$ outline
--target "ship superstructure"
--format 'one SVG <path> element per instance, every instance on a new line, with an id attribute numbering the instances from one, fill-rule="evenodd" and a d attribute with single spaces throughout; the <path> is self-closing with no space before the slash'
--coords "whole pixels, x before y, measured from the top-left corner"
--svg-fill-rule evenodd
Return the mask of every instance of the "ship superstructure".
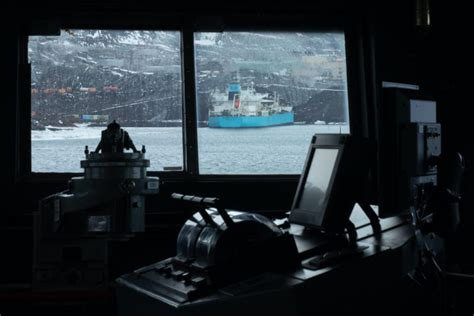
<path id="1" fill-rule="evenodd" d="M 212 104 L 209 113 L 209 119 L 208 126 L 219 128 L 234 128 L 261 127 L 293 124 L 294 118 L 294 114 L 291 106 L 281 106 L 280 98 L 276 92 L 272 94 L 268 93 L 260 93 L 256 91 L 253 85 L 243 89 L 238 81 L 228 84 L 226 93 L 215 92 L 211 95 L 212 99 Z"/>

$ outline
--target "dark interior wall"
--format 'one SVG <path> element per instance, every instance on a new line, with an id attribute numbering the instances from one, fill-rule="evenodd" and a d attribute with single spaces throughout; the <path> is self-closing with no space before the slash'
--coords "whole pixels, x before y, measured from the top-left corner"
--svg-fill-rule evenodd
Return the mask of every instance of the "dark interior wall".
<path id="1" fill-rule="evenodd" d="M 6 141 L 4 153 L 8 163 L 2 179 L 7 188 L 7 199 L 14 205 L 8 208 L 4 199 L 0 218 L 1 240 L 16 240 L 8 245 L 0 244 L 16 256 L 10 263 L 16 274 L 12 274 L 13 279 L 29 273 L 31 264 L 31 212 L 35 210 L 39 199 L 47 195 L 63 190 L 66 186 L 67 178 L 26 180 L 16 175 L 14 167 L 17 161 L 15 140 L 18 135 L 18 125 L 15 119 L 20 97 L 18 87 L 24 80 L 17 75 L 19 39 L 28 29 L 33 18 L 55 22 L 58 18 L 94 21 L 100 23 L 103 17 L 116 22 L 126 21 L 131 17 L 144 16 L 143 23 L 154 23 L 153 15 L 167 14 L 171 16 L 175 13 L 181 16 L 234 14 L 232 12 L 247 13 L 262 17 L 274 15 L 291 16 L 301 14 L 308 16 L 336 15 L 354 18 L 364 24 L 366 35 L 373 35 L 375 76 L 378 89 L 382 80 L 417 84 L 433 93 L 438 100 L 440 119 L 443 125 L 443 145 L 446 150 L 459 150 L 463 152 L 470 167 L 472 159 L 472 149 L 468 138 L 470 95 L 469 81 L 464 80 L 471 58 L 468 39 L 468 29 L 462 16 L 463 9 L 447 3 L 432 3 L 432 28 L 420 29 L 414 26 L 414 1 L 381 1 L 374 3 L 367 1 L 314 1 L 308 4 L 302 1 L 290 2 L 261 2 L 257 4 L 251 1 L 221 2 L 217 5 L 205 1 L 199 3 L 167 3 L 147 1 L 130 2 L 123 4 L 118 1 L 80 1 L 68 2 L 52 1 L 27 4 L 20 1 L 15 11 L 4 12 L 15 17 L 8 27 L 9 32 L 2 46 L 6 57 L 2 61 L 5 94 L 3 108 L 8 119 L 1 125 Z M 296 179 L 284 179 L 280 181 L 244 179 L 237 181 L 183 181 L 170 179 L 165 181 L 160 196 L 147 200 L 150 209 L 159 209 L 163 212 L 153 217 L 156 231 L 168 236 L 177 232 L 177 228 L 186 216 L 183 207 L 172 203 L 167 198 L 168 194 L 176 191 L 187 193 L 225 197 L 231 207 L 259 210 L 289 210 L 296 187 Z M 466 198 L 463 218 L 472 222 L 472 202 Z M 167 247 L 162 248 L 163 253 L 171 252 L 174 245 L 173 238 L 164 238 Z M 472 196 L 471 170 L 466 179 L 466 196 Z M 369 51 L 371 43 L 367 41 L 365 49 Z M 377 89 L 375 96 L 381 94 Z"/>
<path id="2" fill-rule="evenodd" d="M 455 241 L 454 254 L 458 261 L 474 263 L 472 259 L 472 252 L 465 248 L 466 244 L 471 245 L 474 241 L 474 177 L 473 170 L 474 162 L 473 143 L 471 139 L 472 113 L 472 90 L 473 49 L 469 38 L 472 37 L 469 25 L 471 17 L 470 12 L 461 5 L 450 5 L 446 3 L 440 3 L 433 18 L 440 23 L 433 30 L 433 35 L 424 52 L 426 60 L 423 71 L 428 74 L 425 79 L 426 83 L 435 93 L 439 106 L 440 120 L 442 124 L 444 141 L 443 142 L 445 152 L 459 151 L 465 158 L 466 169 L 464 177 L 461 205 L 461 217 L 463 224 L 463 229 Z"/>
<path id="3" fill-rule="evenodd" d="M 431 1 L 431 27 L 415 27 L 415 1 L 380 5 L 374 17 L 374 26 L 376 61 L 376 76 L 379 86 L 381 81 L 391 81 L 418 84 L 422 90 L 429 92 L 437 101 L 438 119 L 442 126 L 442 141 L 443 153 L 461 152 L 465 161 L 465 170 L 462 188 L 461 213 L 462 229 L 450 246 L 452 261 L 471 262 L 471 253 L 463 245 L 474 242 L 473 182 L 473 147 L 470 139 L 471 113 L 473 49 L 470 41 L 469 12 L 460 5 L 444 1 Z"/>

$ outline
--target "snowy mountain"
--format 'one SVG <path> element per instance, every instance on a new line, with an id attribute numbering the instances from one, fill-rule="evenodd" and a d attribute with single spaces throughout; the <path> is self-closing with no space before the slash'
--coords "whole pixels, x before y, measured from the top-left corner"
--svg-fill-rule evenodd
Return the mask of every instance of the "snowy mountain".
<path id="1" fill-rule="evenodd" d="M 29 56 L 32 67 L 32 111 L 47 124 L 51 117 L 57 120 L 58 115 L 104 114 L 120 120 L 126 125 L 137 125 L 156 124 L 160 121 L 181 119 L 182 90 L 181 77 L 181 41 L 179 32 L 161 31 L 70 30 L 63 30 L 60 36 L 47 36 L 29 37 Z M 342 88 L 345 73 L 341 74 L 340 65 L 344 62 L 345 54 L 342 34 L 331 33 L 314 35 L 310 33 L 297 33 L 297 37 L 278 33 L 223 32 L 219 33 L 195 33 L 196 70 L 199 119 L 207 120 L 210 92 L 216 89 L 223 90 L 237 71 L 243 84 L 254 84 L 256 89 L 265 92 L 276 92 L 297 111 L 308 112 L 308 100 L 315 97 L 328 87 Z M 342 117 L 343 110 L 339 100 L 333 107 L 334 117 Z"/>

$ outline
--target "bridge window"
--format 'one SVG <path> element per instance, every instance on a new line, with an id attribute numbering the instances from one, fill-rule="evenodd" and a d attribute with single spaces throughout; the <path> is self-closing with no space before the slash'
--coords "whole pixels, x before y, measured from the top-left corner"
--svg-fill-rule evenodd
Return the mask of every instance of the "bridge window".
<path id="1" fill-rule="evenodd" d="M 196 85 L 198 118 L 199 166 L 201 174 L 301 174 L 311 136 L 316 133 L 349 133 L 348 102 L 345 41 L 343 32 L 314 33 L 236 32 L 195 33 Z"/>
<path id="2" fill-rule="evenodd" d="M 348 96 L 345 38 L 342 32 L 195 32 L 193 37 L 184 37 L 186 50 L 181 47 L 181 31 L 166 31 L 64 30 L 57 36 L 29 36 L 28 53 L 31 69 L 31 159 L 33 172 L 81 172 L 79 163 L 86 145 L 93 151 L 99 141 L 100 133 L 113 119 L 129 131 L 137 148 L 147 145 L 147 157 L 151 162 L 150 171 L 181 171 L 185 165 L 183 152 L 187 151 L 188 169 L 206 174 L 299 174 L 303 166 L 308 144 L 313 133 L 349 133 Z M 193 43 L 194 49 L 195 82 L 187 82 L 196 88 L 183 90 L 182 56 L 189 55 Z M 187 129 L 183 138 L 183 112 L 190 117 L 197 111 L 197 137 L 193 127 Z M 183 109 L 183 91 L 196 91 L 196 105 L 188 101 Z M 196 144 L 199 151 L 193 153 Z M 187 139 L 186 149 L 183 140 Z"/>
<path id="3" fill-rule="evenodd" d="M 148 158 L 151 162 L 150 170 L 181 170 L 183 166 L 182 89 L 181 58 L 181 32 L 169 31 L 119 31 L 97 30 L 62 30 L 60 36 L 30 36 L 28 50 L 31 67 L 31 155 L 33 172 L 81 172 L 79 161 L 82 157 L 84 146 L 88 145 L 92 151 L 98 143 L 103 128 L 114 119 L 129 131 L 137 148 L 146 145 Z"/>

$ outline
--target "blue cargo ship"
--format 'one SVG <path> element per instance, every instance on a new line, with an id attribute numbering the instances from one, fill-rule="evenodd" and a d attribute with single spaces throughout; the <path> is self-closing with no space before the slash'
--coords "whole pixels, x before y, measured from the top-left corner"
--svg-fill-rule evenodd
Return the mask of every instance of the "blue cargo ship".
<path id="1" fill-rule="evenodd" d="M 279 97 L 275 92 L 272 96 L 268 93 L 257 93 L 253 87 L 249 87 L 246 89 L 241 89 L 240 83 L 235 82 L 229 84 L 225 93 L 216 92 L 211 95 L 212 99 L 212 103 L 209 112 L 209 117 L 208 126 L 215 128 L 246 128 L 276 126 L 293 124 L 294 120 L 294 114 L 291 106 L 281 106 Z"/>

